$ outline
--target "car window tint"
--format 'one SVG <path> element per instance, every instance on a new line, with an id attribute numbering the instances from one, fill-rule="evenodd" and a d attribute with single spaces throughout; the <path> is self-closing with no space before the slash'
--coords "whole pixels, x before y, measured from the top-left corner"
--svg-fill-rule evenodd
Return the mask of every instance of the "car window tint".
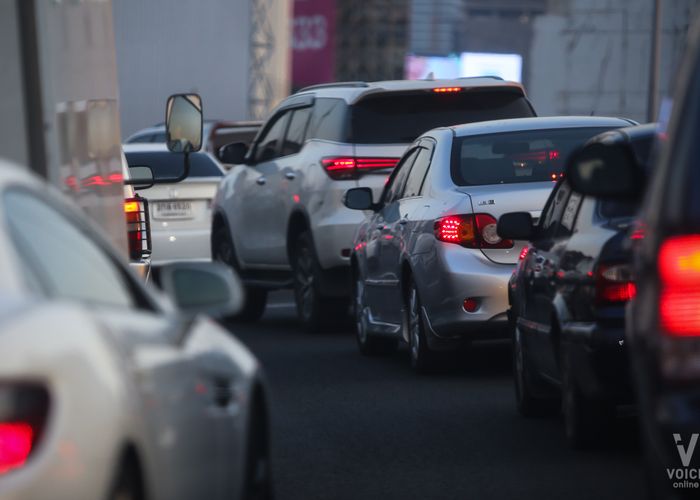
<path id="1" fill-rule="evenodd" d="M 154 136 L 151 134 L 142 134 L 144 135 L 139 135 L 128 140 L 128 143 L 132 144 L 133 143 L 148 143 L 153 142 L 152 139 Z"/>
<path id="2" fill-rule="evenodd" d="M 294 110 L 291 118 L 282 149 L 282 156 L 285 156 L 298 153 L 301 149 L 305 139 L 306 128 L 311 114 L 311 107 L 307 107 Z"/>
<path id="3" fill-rule="evenodd" d="M 415 148 L 404 156 L 392 173 L 387 184 L 382 200 L 383 204 L 388 204 L 400 198 L 404 190 L 404 186 L 413 164 L 419 151 L 419 148 Z"/>
<path id="4" fill-rule="evenodd" d="M 340 99 L 319 98 L 315 100 L 312 110 L 311 119 L 308 126 L 306 137 L 310 139 L 319 139 L 337 142 L 347 142 L 347 123 L 348 119 L 347 110 L 347 106 L 344 100 Z"/>
<path id="5" fill-rule="evenodd" d="M 98 244 L 67 217 L 37 197 L 22 191 L 11 191 L 4 196 L 5 211 L 13 242 L 23 263 L 39 278 L 47 294 L 54 297 L 124 307 L 133 307 L 136 303 L 125 275 Z"/>
<path id="6" fill-rule="evenodd" d="M 543 239 L 552 238 L 555 234 L 558 222 L 562 214 L 568 200 L 568 196 L 570 192 L 570 188 L 567 181 L 558 185 L 556 190 L 552 193 L 547 205 L 546 210 L 541 219 L 538 237 Z"/>
<path id="7" fill-rule="evenodd" d="M 424 148 L 420 148 L 419 151 L 407 180 L 403 195 L 403 197 L 419 196 L 427 172 L 429 167 L 432 153 L 432 149 Z"/>
<path id="8" fill-rule="evenodd" d="M 256 163 L 268 161 L 278 157 L 280 149 L 281 142 L 286 130 L 289 116 L 289 112 L 284 113 L 276 116 L 271 124 L 261 138 L 257 142 L 254 154 L 254 160 Z"/>
<path id="9" fill-rule="evenodd" d="M 172 179 L 176 178 L 182 174 L 184 166 L 183 155 L 166 151 L 159 151 L 155 152 L 129 152 L 125 154 L 130 167 L 139 166 L 150 166 L 156 179 Z M 189 177 L 222 177 L 224 173 L 220 166 L 212 157 L 205 153 L 191 153 L 189 157 L 190 164 Z"/>

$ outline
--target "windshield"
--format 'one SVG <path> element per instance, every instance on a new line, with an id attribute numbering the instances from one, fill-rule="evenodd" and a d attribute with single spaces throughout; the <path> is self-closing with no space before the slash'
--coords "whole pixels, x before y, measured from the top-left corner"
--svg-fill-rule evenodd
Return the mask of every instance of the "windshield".
<path id="1" fill-rule="evenodd" d="M 513 92 L 499 91 L 480 91 L 440 94 L 433 93 L 404 95 L 386 94 L 374 97 L 367 98 L 351 107 L 351 142 L 367 144 L 409 143 L 428 130 L 438 127 L 481 121 L 535 116 L 531 107 L 523 96 Z"/>
<path id="2" fill-rule="evenodd" d="M 451 169 L 453 182 L 460 186 L 500 184 L 553 181 L 561 177 L 566 160 L 573 150 L 594 136 L 611 128 L 593 127 L 577 128 L 526 131 L 462 137 L 456 138 L 454 142 Z"/>

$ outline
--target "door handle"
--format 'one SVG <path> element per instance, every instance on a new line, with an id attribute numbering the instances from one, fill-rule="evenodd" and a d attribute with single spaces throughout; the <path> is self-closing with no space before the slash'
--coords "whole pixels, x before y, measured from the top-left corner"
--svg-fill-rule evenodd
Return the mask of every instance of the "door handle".
<path id="1" fill-rule="evenodd" d="M 266 184 L 266 178 L 263 176 L 261 176 L 256 179 L 256 183 L 259 185 L 263 185 Z"/>
<path id="2" fill-rule="evenodd" d="M 386 229 L 386 226 L 383 224 L 377 224 L 375 227 L 376 229 L 381 231 Z"/>
<path id="3" fill-rule="evenodd" d="M 408 223 L 408 219 L 407 218 L 403 218 L 399 220 L 399 224 L 402 225 L 406 225 Z"/>
<path id="4" fill-rule="evenodd" d="M 285 178 L 289 180 L 293 180 L 296 178 L 296 174 L 293 172 L 291 172 L 287 171 L 289 172 L 285 172 Z"/>

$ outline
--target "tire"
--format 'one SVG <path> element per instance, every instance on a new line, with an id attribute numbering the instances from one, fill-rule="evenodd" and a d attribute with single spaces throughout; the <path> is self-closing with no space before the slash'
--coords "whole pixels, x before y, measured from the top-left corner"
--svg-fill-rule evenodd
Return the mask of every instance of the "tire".
<path id="1" fill-rule="evenodd" d="M 410 282 L 409 288 L 404 309 L 405 319 L 405 327 L 408 328 L 409 346 L 409 351 L 411 367 L 418 373 L 430 373 L 435 369 L 437 364 L 436 360 L 437 354 L 430 350 L 426 340 L 425 329 L 421 313 L 421 304 L 417 289 L 414 282 Z"/>
<path id="2" fill-rule="evenodd" d="M 614 407 L 605 401 L 592 399 L 585 396 L 576 382 L 568 355 L 565 355 L 563 360 L 562 387 L 562 410 L 564 421 L 566 440 L 573 449 L 590 449 L 599 445 L 610 429 L 614 416 Z"/>
<path id="3" fill-rule="evenodd" d="M 267 290 L 259 288 L 254 288 L 245 286 L 245 297 L 242 310 L 237 314 L 223 319 L 227 321 L 252 322 L 259 320 L 264 313 L 267 300 Z M 227 264 L 240 274 L 235 254 L 235 250 L 228 230 L 225 225 L 219 225 L 214 231 L 212 238 L 212 256 L 214 260 Z"/>
<path id="4" fill-rule="evenodd" d="M 365 303 L 364 302 L 364 283 L 358 272 L 354 272 L 353 295 L 354 298 L 353 309 L 355 324 L 357 345 L 359 350 L 362 355 L 369 356 L 383 355 L 388 354 L 396 350 L 398 343 L 397 339 L 383 338 L 371 335 L 367 330 L 364 318 Z"/>
<path id="5" fill-rule="evenodd" d="M 107 498 L 110 500 L 144 500 L 145 496 L 143 492 L 143 483 L 137 466 L 132 460 L 126 459 L 120 466 L 115 478 L 114 483 Z"/>
<path id="6" fill-rule="evenodd" d="M 522 338 L 522 334 L 517 325 L 513 325 L 512 350 L 514 385 L 517 410 L 521 415 L 527 417 L 550 415 L 556 407 L 556 401 L 551 398 L 538 397 L 533 390 L 534 382 L 534 375 L 528 359 L 525 353 Z"/>
<path id="7" fill-rule="evenodd" d="M 322 270 L 316 256 L 312 239 L 310 233 L 306 231 L 297 236 L 293 246 L 294 250 L 292 257 L 293 285 L 298 317 L 303 327 L 311 333 L 318 333 L 325 327 L 330 326 L 333 320 L 337 320 L 339 316 L 346 317 L 347 302 L 322 296 L 320 288 L 322 276 Z"/>
<path id="8" fill-rule="evenodd" d="M 258 402 L 252 417 L 249 432 L 249 439 L 247 448 L 246 467 L 243 492 L 243 500 L 270 500 L 274 498 L 273 492 L 272 477 L 270 461 L 268 428 L 266 414 Z"/>

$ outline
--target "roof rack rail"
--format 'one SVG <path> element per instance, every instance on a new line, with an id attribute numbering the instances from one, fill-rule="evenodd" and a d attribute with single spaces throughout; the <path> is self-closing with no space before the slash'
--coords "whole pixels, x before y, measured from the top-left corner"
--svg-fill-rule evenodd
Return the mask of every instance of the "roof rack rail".
<path id="1" fill-rule="evenodd" d="M 369 87 L 368 83 L 360 81 L 352 81 L 348 82 L 337 82 L 318 84 L 305 87 L 302 88 L 295 93 L 306 91 L 327 88 L 340 88 L 345 87 L 360 88 L 364 88 Z"/>
<path id="2" fill-rule="evenodd" d="M 504 80 L 502 77 L 494 75 L 484 75 L 480 76 L 461 77 L 457 78 L 460 80 L 473 79 L 491 79 L 503 81 Z"/>

